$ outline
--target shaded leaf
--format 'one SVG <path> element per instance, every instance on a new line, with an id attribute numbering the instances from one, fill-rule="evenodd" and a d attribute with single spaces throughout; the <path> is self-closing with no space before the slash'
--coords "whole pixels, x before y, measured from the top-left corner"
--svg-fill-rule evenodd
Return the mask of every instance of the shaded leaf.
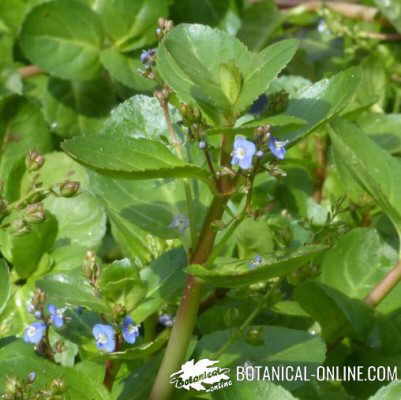
<path id="1" fill-rule="evenodd" d="M 156 41 L 155 30 L 156 30 L 158 18 L 167 16 L 168 10 L 168 4 L 167 0 L 154 0 L 150 2 L 146 0 L 101 0 L 96 2 L 96 10 L 100 15 L 105 31 L 114 42 L 114 46 L 124 51 L 129 51 L 141 48 L 151 43 Z"/>
<path id="2" fill-rule="evenodd" d="M 285 113 L 306 120 L 307 124 L 297 129 L 287 132 L 280 136 L 280 139 L 286 139 L 292 142 L 297 141 L 323 124 L 340 113 L 347 105 L 359 84 L 360 75 L 358 68 L 350 68 L 350 69 L 340 72 L 329 79 L 324 79 L 301 91 L 294 98 L 290 99 L 288 107 Z"/>
<path id="3" fill-rule="evenodd" d="M 74 0 L 58 0 L 44 3 L 33 9 L 25 20 L 21 34 L 21 45 L 25 54 L 32 62 L 55 76 L 65 79 L 87 80 L 96 77 L 100 71 L 100 52 L 103 42 L 103 31 L 99 20 L 96 14 L 83 4 Z"/>
<path id="4" fill-rule="evenodd" d="M 334 147 L 334 152 L 336 164 L 341 164 L 341 167 L 346 169 L 355 182 L 371 196 L 389 217 L 395 225 L 397 230 L 401 232 L 401 206 L 399 200 L 401 193 L 401 188 L 399 184 L 401 177 L 401 166 L 399 162 L 376 144 L 355 125 L 344 120 L 339 119 L 330 124 L 330 135 L 332 139 Z"/>
<path id="5" fill-rule="evenodd" d="M 322 335 L 330 344 L 342 336 L 350 335 L 359 340 L 363 340 L 368 334 L 373 321 L 373 312 L 368 306 L 360 301 L 350 298 L 337 290 L 315 281 L 308 281 L 296 287 L 295 294 L 295 298 L 306 311 L 319 323 L 322 328 Z"/>
<path id="6" fill-rule="evenodd" d="M 264 257 L 260 265 L 252 267 L 253 259 L 241 260 L 221 260 L 217 259 L 212 267 L 208 268 L 200 265 L 191 265 L 186 268 L 186 272 L 196 276 L 215 286 L 222 287 L 234 287 L 246 285 L 261 281 L 264 281 L 274 277 L 284 276 L 299 268 L 326 249 L 326 246 L 306 246 L 295 251 L 289 254 L 278 256 L 274 253 L 269 257 Z"/>
<path id="7" fill-rule="evenodd" d="M 375 230 L 364 228 L 356 228 L 341 237 L 335 245 L 331 249 L 327 251 L 322 259 L 320 281 L 325 284 L 338 290 L 349 297 L 362 300 L 373 288 L 377 283 L 381 281 L 388 272 L 395 264 L 397 260 L 397 252 L 388 245 L 382 241 L 378 234 Z M 400 307 L 400 299 L 401 287 L 396 286 L 377 308 L 381 311 L 390 312 Z"/>
<path id="8" fill-rule="evenodd" d="M 101 56 L 101 61 L 103 65 L 108 71 L 112 78 L 123 84 L 129 88 L 139 91 L 150 91 L 155 89 L 156 85 L 153 81 L 142 76 L 138 70 L 143 69 L 143 65 L 138 58 L 131 55 L 126 55 L 121 53 L 115 48 L 111 47 L 102 51 Z"/>
<path id="9" fill-rule="evenodd" d="M 88 282 L 83 276 L 81 268 L 77 268 L 67 272 L 63 273 L 50 274 L 36 282 L 36 286 L 45 291 L 49 303 L 62 307 L 69 305 L 87 307 L 93 310 L 102 313 L 110 311 L 103 300 L 95 294 L 93 289 Z"/>

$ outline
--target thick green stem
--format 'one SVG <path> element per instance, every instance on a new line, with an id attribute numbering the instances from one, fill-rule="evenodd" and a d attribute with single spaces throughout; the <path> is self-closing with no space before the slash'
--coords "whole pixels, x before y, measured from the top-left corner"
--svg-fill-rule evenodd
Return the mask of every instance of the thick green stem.
<path id="1" fill-rule="evenodd" d="M 165 400 L 169 398 L 173 390 L 173 386 L 169 382 L 170 375 L 178 370 L 183 362 L 192 334 L 195 324 L 201 298 L 202 283 L 196 278 L 192 276 L 188 276 L 185 290 L 179 307 L 166 351 L 154 385 L 149 400 Z M 205 220 L 197 247 L 193 254 L 191 261 L 192 264 L 202 264 L 207 260 L 212 250 L 216 234 L 212 226 L 213 221 L 221 219 L 228 198 L 216 196 L 213 201 L 210 207 L 209 212 Z"/>

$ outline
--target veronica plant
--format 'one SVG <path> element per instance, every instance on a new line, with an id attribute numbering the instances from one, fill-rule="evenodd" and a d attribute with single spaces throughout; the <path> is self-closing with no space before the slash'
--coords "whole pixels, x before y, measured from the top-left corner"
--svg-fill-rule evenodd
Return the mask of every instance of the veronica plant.
<path id="1" fill-rule="evenodd" d="M 2 399 L 142 400 L 247 398 L 254 400 L 268 398 L 368 398 L 383 382 L 360 386 L 315 382 L 257 382 L 237 384 L 218 393 L 176 390 L 174 380 L 183 365 L 206 359 L 223 367 L 243 366 L 251 377 L 261 364 L 302 366 L 312 377 L 319 365 L 388 364 L 401 355 L 401 346 L 397 341 L 401 269 L 396 249 L 400 229 L 399 188 L 400 173 L 399 159 L 400 93 L 396 46 L 371 42 L 399 36 L 377 31 L 382 19 L 369 20 L 373 8 L 338 5 L 348 17 L 356 8 L 364 24 L 340 24 L 329 8 L 279 11 L 274 2 L 264 1 L 70 0 L 36 1 L 3 0 L 0 6 L 0 371 L 0 395 Z M 381 3 L 377 2 L 395 26 L 400 23 Z M 386 395 L 400 386 L 395 383 L 377 393 Z M 355 32 L 370 26 L 373 32 Z"/>

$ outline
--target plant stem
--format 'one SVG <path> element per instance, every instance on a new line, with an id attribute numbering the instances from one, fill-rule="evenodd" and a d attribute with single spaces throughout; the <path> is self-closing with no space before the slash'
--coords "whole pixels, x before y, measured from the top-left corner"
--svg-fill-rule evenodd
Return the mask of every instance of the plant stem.
<path id="1" fill-rule="evenodd" d="M 196 321 L 201 296 L 202 282 L 194 276 L 189 275 L 187 281 L 168 344 L 160 368 L 150 395 L 149 400 L 167 400 L 172 393 L 173 387 L 169 381 L 170 375 L 179 369 L 184 360 Z M 221 219 L 230 196 L 233 191 L 233 178 L 227 175 L 222 175 L 219 180 L 220 194 L 214 196 L 203 224 L 195 250 L 190 259 L 190 264 L 203 264 L 208 260 L 213 248 L 217 232 L 213 227 L 213 222 Z M 223 166 L 229 165 L 231 148 L 233 139 L 224 135 L 222 139 L 222 147 L 220 164 Z"/>
<path id="2" fill-rule="evenodd" d="M 399 260 L 393 268 L 387 274 L 371 291 L 364 299 L 364 302 L 370 306 L 373 307 L 377 306 L 391 291 L 401 279 L 401 260 Z"/>
<path id="3" fill-rule="evenodd" d="M 38 67 L 34 65 L 28 65 L 30 66 L 21 67 L 18 71 L 22 78 L 25 79 L 30 77 L 33 76 L 44 73 L 44 71 Z"/>

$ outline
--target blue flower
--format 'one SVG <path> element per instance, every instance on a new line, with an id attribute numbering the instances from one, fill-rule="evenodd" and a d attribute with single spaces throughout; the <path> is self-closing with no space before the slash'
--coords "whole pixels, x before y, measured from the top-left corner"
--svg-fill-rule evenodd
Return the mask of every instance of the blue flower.
<path id="1" fill-rule="evenodd" d="M 95 337 L 96 343 L 97 348 L 105 352 L 115 352 L 116 343 L 115 332 L 114 328 L 110 325 L 100 324 L 96 324 L 92 330 L 93 336 Z"/>
<path id="2" fill-rule="evenodd" d="M 154 57 L 156 53 L 156 49 L 151 49 L 147 50 L 143 50 L 140 57 L 141 62 L 145 65 L 149 65 L 154 61 Z"/>
<path id="3" fill-rule="evenodd" d="M 54 305 L 49 303 L 48 307 L 48 311 L 50 314 L 50 320 L 53 325 L 57 328 L 60 328 L 64 325 L 64 321 L 63 316 L 65 309 L 59 309 Z"/>
<path id="4" fill-rule="evenodd" d="M 46 329 L 46 324 L 42 321 L 38 321 L 40 322 L 35 322 L 29 325 L 25 330 L 23 336 L 24 341 L 27 343 L 38 344 L 42 339 L 45 333 Z"/>
<path id="5" fill-rule="evenodd" d="M 174 323 L 174 319 L 170 316 L 172 315 L 164 314 L 159 317 L 159 323 L 166 327 L 172 327 Z"/>
<path id="6" fill-rule="evenodd" d="M 231 165 L 238 165 L 242 169 L 250 169 L 252 165 L 252 159 L 256 151 L 256 147 L 254 143 L 250 141 L 248 141 L 245 137 L 241 136 L 237 136 L 234 142 L 233 151 L 231 154 L 232 156 Z"/>
<path id="7" fill-rule="evenodd" d="M 29 383 L 33 383 L 35 381 L 37 374 L 36 376 L 36 372 L 33 371 L 29 373 L 27 377 L 28 384 Z"/>
<path id="8" fill-rule="evenodd" d="M 137 341 L 136 340 L 139 335 L 139 326 L 135 324 L 132 318 L 128 316 L 126 316 L 123 321 L 122 328 L 122 333 L 124 340 L 128 343 L 133 344 Z"/>
<path id="9" fill-rule="evenodd" d="M 289 141 L 288 140 L 282 141 L 277 140 L 277 138 L 273 136 L 269 136 L 268 146 L 273 155 L 277 158 L 281 160 L 283 160 L 285 156 L 286 152 L 285 146 L 287 145 Z"/>
<path id="10" fill-rule="evenodd" d="M 251 260 L 252 261 L 248 264 L 250 269 L 253 269 L 259 266 L 264 263 L 264 260 L 262 256 L 258 255 L 257 255 Z"/>
<path id="11" fill-rule="evenodd" d="M 189 219 L 185 215 L 181 214 L 175 216 L 169 226 L 169 228 L 176 229 L 181 233 L 183 233 L 189 226 Z"/>

